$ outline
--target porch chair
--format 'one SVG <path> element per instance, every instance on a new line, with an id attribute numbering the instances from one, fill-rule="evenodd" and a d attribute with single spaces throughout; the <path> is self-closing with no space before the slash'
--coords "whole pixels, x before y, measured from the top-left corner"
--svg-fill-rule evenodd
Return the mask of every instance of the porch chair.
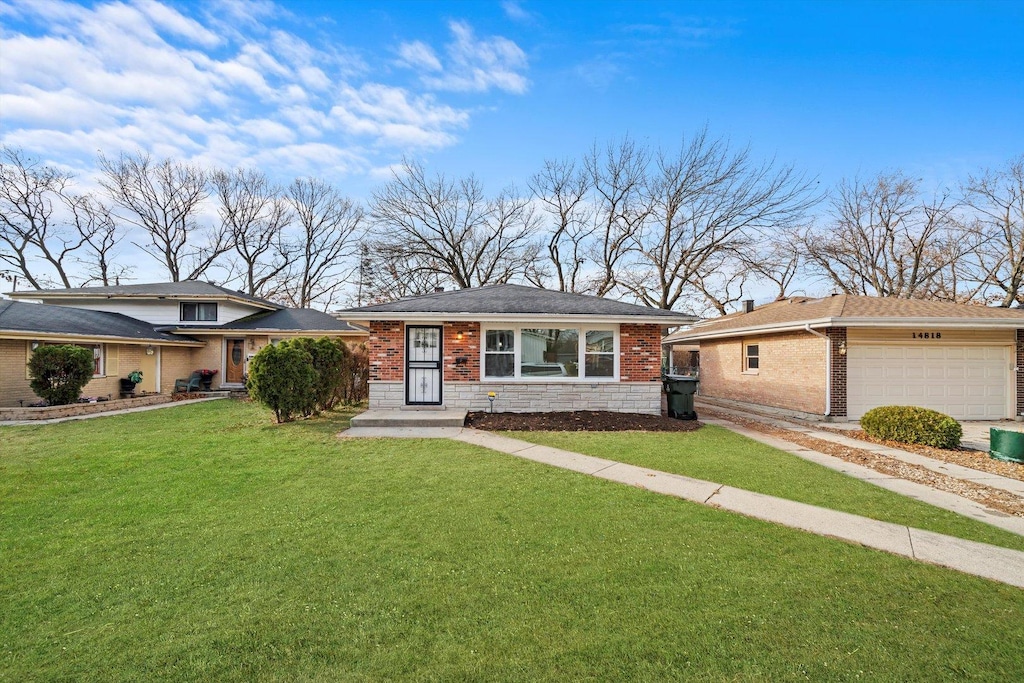
<path id="1" fill-rule="evenodd" d="M 199 391 L 202 375 L 197 371 L 193 371 L 188 379 L 176 379 L 174 386 L 174 393 L 180 393 L 178 392 L 189 393 L 195 391 Z"/>

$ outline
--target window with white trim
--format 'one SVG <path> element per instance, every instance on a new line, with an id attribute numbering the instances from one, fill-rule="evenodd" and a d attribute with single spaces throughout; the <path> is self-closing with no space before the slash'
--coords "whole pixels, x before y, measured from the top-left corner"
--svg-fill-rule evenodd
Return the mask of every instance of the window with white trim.
<path id="1" fill-rule="evenodd" d="M 495 330 L 489 330 L 485 333 L 484 364 L 484 374 L 488 377 L 500 378 L 515 377 L 515 330 Z"/>
<path id="2" fill-rule="evenodd" d="M 569 326 L 547 327 L 531 326 L 515 327 L 503 325 L 490 328 L 484 326 L 482 333 L 482 361 L 481 375 L 483 379 L 508 379 L 538 381 L 614 380 L 618 375 L 618 327 L 585 326 L 575 327 Z"/>
<path id="3" fill-rule="evenodd" d="M 184 322 L 204 322 L 217 321 L 217 302 L 180 302 L 180 320 Z"/>
<path id="4" fill-rule="evenodd" d="M 92 351 L 93 355 L 93 377 L 103 377 L 105 369 L 105 348 L 103 344 L 67 344 L 60 342 L 39 342 L 33 341 L 28 344 L 29 356 L 41 345 L 51 346 L 60 345 L 70 345 L 88 349 Z"/>
<path id="5" fill-rule="evenodd" d="M 744 372 L 757 373 L 759 369 L 759 344 L 744 344 L 744 363 L 743 368 Z"/>

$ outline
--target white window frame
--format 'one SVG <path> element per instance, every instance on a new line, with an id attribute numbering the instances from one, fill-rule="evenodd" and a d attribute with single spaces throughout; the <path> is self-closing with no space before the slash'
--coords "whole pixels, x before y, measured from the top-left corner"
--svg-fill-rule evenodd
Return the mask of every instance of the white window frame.
<path id="1" fill-rule="evenodd" d="M 481 381 L 492 382 L 540 383 L 585 383 L 618 382 L 620 375 L 620 325 L 612 324 L 547 321 L 533 322 L 512 324 L 488 323 L 481 325 L 479 352 L 480 356 L 479 377 Z M 586 331 L 609 331 L 613 333 L 614 345 L 613 357 L 614 363 L 613 375 L 609 377 L 587 377 L 582 374 L 577 377 L 546 376 L 540 377 L 525 377 L 521 376 L 522 352 L 522 333 L 523 329 L 575 329 L 578 333 L 577 363 L 580 373 L 585 373 L 586 349 Z M 487 331 L 512 330 L 514 337 L 514 375 L 507 377 L 493 377 L 485 375 L 486 343 Z"/>

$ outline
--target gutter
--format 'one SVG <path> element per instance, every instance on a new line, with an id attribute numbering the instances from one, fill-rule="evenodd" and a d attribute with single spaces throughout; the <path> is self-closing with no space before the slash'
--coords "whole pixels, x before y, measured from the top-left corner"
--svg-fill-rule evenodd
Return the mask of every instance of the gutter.
<path id="1" fill-rule="evenodd" d="M 831 339 L 826 335 L 812 329 L 809 323 L 804 326 L 804 331 L 821 338 L 826 341 L 826 377 L 825 416 L 831 416 L 831 395 L 832 385 L 831 362 Z"/>

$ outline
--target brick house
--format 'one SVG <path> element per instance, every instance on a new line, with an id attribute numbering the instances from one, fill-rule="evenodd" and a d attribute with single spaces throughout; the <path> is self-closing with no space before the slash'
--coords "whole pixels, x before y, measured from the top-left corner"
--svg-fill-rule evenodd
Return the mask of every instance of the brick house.
<path id="1" fill-rule="evenodd" d="M 744 311 L 697 324 L 663 339 L 664 344 L 699 343 L 701 395 L 778 408 L 842 421 L 859 419 L 870 408 L 882 405 L 915 405 L 934 409 L 962 420 L 1008 419 L 1024 413 L 1024 310 L 939 302 L 847 295 L 836 295 L 820 298 L 794 297 L 755 308 L 748 301 Z"/>
<path id="2" fill-rule="evenodd" d="M 496 393 L 494 410 L 509 412 L 537 412 L 585 409 L 654 414 L 661 414 L 660 340 L 667 328 L 694 322 L 693 316 L 594 297 L 507 284 L 437 293 L 336 312 L 340 319 L 369 326 L 370 409 L 392 409 L 440 406 L 453 409 L 488 410 L 488 393 Z"/>
<path id="3" fill-rule="evenodd" d="M 95 378 L 83 389 L 83 396 L 118 396 L 119 380 L 134 370 L 142 370 L 143 380 L 136 391 L 152 393 L 172 393 L 176 379 L 186 378 L 197 369 L 216 369 L 212 389 L 242 387 L 249 359 L 264 345 L 283 338 L 332 336 L 355 341 L 366 340 L 366 331 L 346 324 L 323 312 L 309 309 L 295 309 L 205 282 L 180 282 L 15 292 L 8 294 L 15 301 L 0 301 L 0 407 L 12 407 L 38 400 L 29 386 L 27 363 L 33 349 L 40 344 L 77 344 L 93 349 L 95 361 Z"/>

